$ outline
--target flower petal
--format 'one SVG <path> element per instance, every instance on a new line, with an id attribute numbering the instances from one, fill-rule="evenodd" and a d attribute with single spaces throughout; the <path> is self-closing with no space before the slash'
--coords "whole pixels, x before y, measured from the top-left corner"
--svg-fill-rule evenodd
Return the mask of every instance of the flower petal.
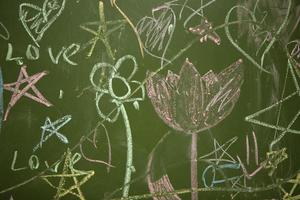
<path id="1" fill-rule="evenodd" d="M 106 77 L 111 77 L 115 70 L 113 66 L 113 65 L 106 63 L 99 63 L 95 64 L 91 72 L 89 77 L 90 79 L 90 81 L 96 91 L 106 93 L 108 93 L 108 81 Z M 100 72 L 101 74 L 100 79 L 97 83 L 97 85 L 94 81 L 94 77 L 98 71 L 98 70 L 102 70 Z"/>
<path id="2" fill-rule="evenodd" d="M 220 85 L 217 75 L 211 70 L 205 74 L 205 75 L 200 78 L 202 82 L 202 113 L 197 116 L 198 120 L 198 124 L 197 131 L 199 132 L 207 129 L 212 127 L 212 125 L 208 123 L 207 122 L 208 118 L 213 115 L 210 110 L 208 106 L 210 103 L 210 102 L 219 91 L 221 86 Z"/>
<path id="3" fill-rule="evenodd" d="M 228 115 L 229 115 L 233 108 L 239 97 L 240 92 L 240 88 L 243 82 L 243 69 L 241 66 L 242 60 L 238 60 L 238 61 L 234 63 L 225 69 L 217 76 L 220 87 L 219 90 L 210 101 L 206 107 L 206 111 L 208 111 L 208 115 L 204 123 L 210 126 L 214 126 L 222 120 Z"/>
<path id="4" fill-rule="evenodd" d="M 131 71 L 129 75 L 127 76 L 129 77 L 127 77 L 123 75 L 122 75 L 125 79 L 129 81 L 133 77 L 136 72 L 138 68 L 138 65 L 136 60 L 134 56 L 130 55 L 126 55 L 122 57 L 121 57 L 114 66 L 116 71 L 120 72 L 120 69 L 125 67 L 129 67 L 129 68 L 125 70 L 127 71 Z M 126 62 L 131 61 L 133 65 L 127 66 Z M 131 66 L 131 70 L 130 68 Z M 113 75 L 114 77 L 114 74 Z"/>
<path id="5" fill-rule="evenodd" d="M 128 102 L 143 101 L 145 98 L 145 89 L 141 82 L 134 80 L 133 80 L 129 82 L 131 90 L 137 92 L 132 92 L 130 96 L 131 97 L 122 101 L 123 102 Z"/>
<path id="6" fill-rule="evenodd" d="M 111 102 L 113 105 L 112 109 L 105 113 L 103 111 L 103 107 L 100 107 L 100 104 L 102 104 L 102 102 L 105 96 L 109 98 L 110 100 L 110 96 L 105 93 L 98 92 L 97 91 L 95 100 L 96 104 L 97 112 L 100 117 L 105 120 L 111 123 L 115 122 L 118 118 L 120 111 L 119 107 L 115 103 Z M 108 106 L 106 105 L 105 107 L 107 108 Z"/>
<path id="7" fill-rule="evenodd" d="M 199 117 L 197 116 L 201 115 L 203 107 L 203 84 L 200 75 L 196 69 L 193 64 L 186 60 L 181 69 L 180 74 L 180 78 L 178 82 L 178 87 L 176 97 L 176 122 L 181 125 L 182 128 L 188 132 L 193 132 L 197 127 L 199 123 L 198 121 Z"/>
<path id="8" fill-rule="evenodd" d="M 170 85 L 169 86 L 175 89 L 177 89 L 177 85 L 179 80 L 179 76 L 171 71 L 168 71 L 166 78 L 166 82 Z"/>
<path id="9" fill-rule="evenodd" d="M 175 109 L 174 111 L 175 103 L 175 95 L 176 91 L 170 87 L 163 77 L 157 74 L 155 74 L 151 72 L 152 73 L 147 73 L 148 80 L 147 81 L 146 86 L 148 97 L 150 98 L 155 110 L 162 120 L 171 127 L 177 130 L 182 131 L 182 128 L 176 123 L 174 113 L 175 115 Z"/>
<path id="10" fill-rule="evenodd" d="M 206 107 L 209 103 L 210 101 L 213 97 L 219 90 L 220 88 L 220 84 L 217 75 L 211 70 L 209 70 L 205 75 L 201 77 L 201 78 L 203 82 L 203 107 L 207 108 Z M 204 108 L 203 110 L 205 110 Z"/>

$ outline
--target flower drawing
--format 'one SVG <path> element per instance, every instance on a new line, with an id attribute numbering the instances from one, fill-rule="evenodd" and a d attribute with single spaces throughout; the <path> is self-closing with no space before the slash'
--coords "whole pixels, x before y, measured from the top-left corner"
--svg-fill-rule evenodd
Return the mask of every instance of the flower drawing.
<path id="1" fill-rule="evenodd" d="M 165 78 L 158 74 L 148 73 L 148 80 L 146 85 L 147 93 L 157 113 L 164 122 L 176 130 L 191 134 L 200 132 L 210 128 L 216 125 L 232 112 L 232 110 L 240 95 L 240 89 L 243 82 L 243 77 L 242 60 L 240 59 L 222 71 L 218 74 L 215 74 L 212 70 L 208 71 L 205 75 L 201 76 L 193 64 L 186 59 L 178 76 L 169 70 Z"/>
<path id="2" fill-rule="evenodd" d="M 131 179 L 131 175 L 135 170 L 133 163 L 133 145 L 131 129 L 127 112 L 126 111 L 124 103 L 127 102 L 127 103 L 132 102 L 135 108 L 138 109 L 139 105 L 138 101 L 142 101 L 145 95 L 145 91 L 143 85 L 138 81 L 132 79 L 138 69 L 138 65 L 134 56 L 129 55 L 121 57 L 114 66 L 108 63 L 99 63 L 94 66 L 90 74 L 90 79 L 91 83 L 96 91 L 96 99 L 95 97 L 97 111 L 100 117 L 105 120 L 112 123 L 118 119 L 120 113 L 122 115 L 126 131 L 127 145 L 127 152 L 126 169 L 125 173 L 123 191 L 122 190 L 123 197 L 128 197 L 129 193 Z M 105 104 L 104 97 L 106 94 L 111 104 L 112 103 L 116 105 L 113 110 L 107 114 L 103 112 L 99 105 Z M 122 85 L 127 89 L 125 94 L 117 94 L 117 87 L 112 83 L 116 80 L 121 81 Z M 122 75 L 120 71 L 121 67 L 128 66 L 123 63 L 130 61 L 134 64 L 128 67 L 132 68 L 125 71 L 131 72 L 128 76 Z M 97 85 L 94 80 L 95 75 L 99 70 L 101 73 L 100 79 Z M 136 91 L 141 94 L 135 97 L 134 96 L 134 86 L 136 86 Z"/>
<path id="3" fill-rule="evenodd" d="M 115 122 L 118 118 L 121 109 L 120 105 L 126 102 L 128 103 L 132 102 L 135 107 L 138 108 L 138 101 L 142 101 L 145 95 L 144 89 L 139 81 L 133 80 L 132 79 L 136 72 L 138 68 L 136 60 L 132 55 L 126 55 L 121 58 L 117 61 L 115 65 L 112 65 L 108 63 L 101 63 L 95 64 L 90 74 L 90 79 L 91 83 L 96 91 L 97 91 L 95 100 L 96 104 L 97 111 L 100 117 L 110 122 Z M 107 94 L 110 100 L 110 103 L 115 103 L 116 107 L 115 111 L 107 114 L 102 111 L 101 105 L 105 104 L 104 96 Z M 121 75 L 119 71 L 121 67 L 125 67 L 124 62 L 132 61 L 133 64 L 130 69 L 127 70 L 132 72 L 127 76 Z M 122 83 L 126 89 L 126 93 L 121 95 L 116 92 L 117 88 L 115 87 L 113 81 L 118 80 L 122 82 Z M 100 79 L 98 83 L 93 80 L 98 71 L 100 72 L 99 74 L 104 71 L 106 72 Z M 139 94 L 135 96 L 132 92 L 134 88 L 139 88 Z"/>

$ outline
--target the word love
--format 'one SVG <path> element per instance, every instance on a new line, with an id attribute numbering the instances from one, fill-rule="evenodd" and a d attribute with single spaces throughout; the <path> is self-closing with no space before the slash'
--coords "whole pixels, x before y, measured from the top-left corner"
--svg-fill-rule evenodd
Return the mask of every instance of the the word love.
<path id="1" fill-rule="evenodd" d="M 16 165 L 18 155 L 18 151 L 16 150 L 14 153 L 13 159 L 11 165 L 11 170 L 14 171 L 20 171 L 28 169 L 32 170 L 36 170 L 39 169 L 40 165 L 40 159 L 35 155 L 34 154 L 29 157 L 27 166 L 20 167 L 16 167 L 17 163 Z M 49 165 L 47 161 L 44 161 L 44 164 L 47 169 L 48 170 L 52 172 L 57 173 L 59 167 L 62 162 L 63 161 L 59 160 L 50 165 Z M 77 153 L 76 153 L 71 157 L 69 158 L 68 167 L 73 168 L 73 167 L 81 158 L 82 157 L 81 154 Z"/>
<path id="2" fill-rule="evenodd" d="M 11 170 L 14 171 L 20 171 L 25 170 L 29 168 L 31 170 L 35 170 L 39 169 L 40 165 L 40 159 L 35 155 L 34 154 L 29 157 L 27 166 L 20 167 L 16 167 L 17 163 L 16 165 L 18 155 L 18 151 L 17 150 L 13 152 L 15 153 L 14 154 L 13 159 L 11 165 Z M 51 171 L 56 173 L 61 162 L 60 161 L 56 161 L 58 162 L 51 164 L 54 165 L 51 169 L 47 161 L 44 161 L 44 163 L 45 167 L 49 169 Z"/>
<path id="3" fill-rule="evenodd" d="M 80 45 L 75 43 L 73 43 L 67 47 L 63 47 L 56 53 L 55 54 L 50 46 L 48 49 L 48 53 L 49 57 L 53 64 L 59 64 L 59 61 L 62 59 L 67 63 L 74 66 L 78 65 L 77 63 L 71 60 L 71 57 L 78 53 L 79 49 L 80 49 Z M 28 60 L 38 60 L 40 57 L 40 51 L 39 47 L 29 44 L 26 49 L 25 55 Z M 13 54 L 13 47 L 11 43 L 8 43 L 8 48 L 6 56 L 6 61 L 16 61 L 18 65 L 23 65 L 24 63 L 24 58 L 22 57 L 14 57 Z"/>

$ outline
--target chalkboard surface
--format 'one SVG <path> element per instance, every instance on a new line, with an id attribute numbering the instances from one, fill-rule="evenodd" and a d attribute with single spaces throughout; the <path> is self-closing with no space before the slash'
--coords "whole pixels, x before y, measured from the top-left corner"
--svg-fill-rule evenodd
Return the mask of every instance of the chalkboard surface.
<path id="1" fill-rule="evenodd" d="M 0 200 L 35 199 L 153 199 L 157 200 L 202 199 L 299 199 L 300 191 L 299 151 L 300 131 L 299 121 L 300 109 L 300 40 L 299 36 L 300 6 L 298 1 L 292 0 L 225 1 L 219 0 L 174 0 L 170 1 L 132 0 L 89 1 L 83 0 L 31 0 L 13 1 L 1 0 L 0 5 L 0 152 Z"/>

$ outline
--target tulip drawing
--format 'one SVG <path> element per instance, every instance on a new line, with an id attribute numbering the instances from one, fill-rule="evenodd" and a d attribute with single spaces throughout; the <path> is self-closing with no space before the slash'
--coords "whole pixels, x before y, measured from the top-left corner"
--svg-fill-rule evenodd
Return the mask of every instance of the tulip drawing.
<path id="1" fill-rule="evenodd" d="M 159 116 L 167 125 L 176 130 L 188 134 L 192 134 L 191 151 L 191 186 L 192 190 L 198 189 L 197 170 L 197 133 L 204 131 L 215 126 L 229 115 L 238 99 L 240 94 L 240 89 L 243 82 L 243 75 L 242 60 L 240 59 L 216 75 L 212 70 L 208 71 L 205 75 L 201 76 L 193 64 L 186 59 L 178 75 L 168 70 L 166 77 L 150 72 L 148 74 L 148 79 L 146 85 L 147 93 L 153 105 L 155 110 Z M 192 200 L 198 199 L 198 194 L 195 190 L 192 194 Z"/>

